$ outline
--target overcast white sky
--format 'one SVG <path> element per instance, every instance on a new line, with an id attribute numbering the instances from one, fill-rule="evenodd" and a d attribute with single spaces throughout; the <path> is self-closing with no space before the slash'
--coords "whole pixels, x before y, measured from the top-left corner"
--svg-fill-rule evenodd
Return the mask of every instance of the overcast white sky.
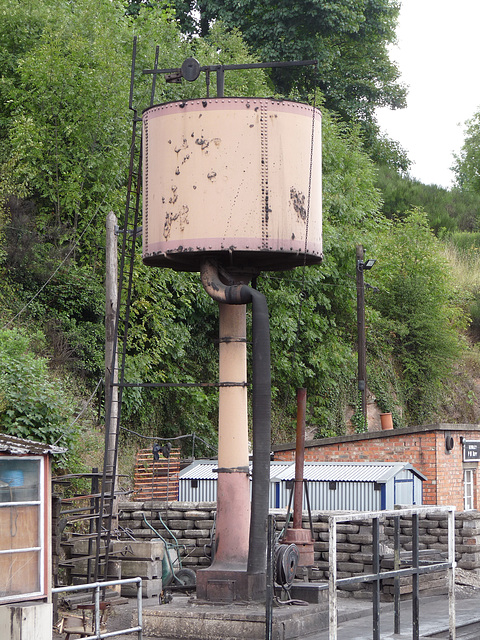
<path id="1" fill-rule="evenodd" d="M 394 111 L 386 109 L 378 110 L 378 121 L 383 131 L 390 137 L 399 141 L 406 150 L 413 163 L 410 172 L 411 176 L 426 184 L 435 184 L 446 187 L 452 186 L 453 174 L 450 169 L 453 163 L 453 152 L 458 153 L 464 140 L 465 121 L 480 109 L 480 0 L 401 0 L 401 9 L 397 33 L 398 45 L 392 49 L 391 58 L 396 61 L 402 74 L 402 81 L 409 86 L 406 109 Z"/>

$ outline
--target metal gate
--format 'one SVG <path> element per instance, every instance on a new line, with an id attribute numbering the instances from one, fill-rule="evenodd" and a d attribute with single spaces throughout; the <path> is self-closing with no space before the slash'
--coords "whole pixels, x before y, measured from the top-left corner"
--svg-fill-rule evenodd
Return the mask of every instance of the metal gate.
<path id="1" fill-rule="evenodd" d="M 329 517 L 329 640 L 337 640 L 337 586 L 368 581 L 373 584 L 372 600 L 373 604 L 373 640 L 380 640 L 380 588 L 382 579 L 394 578 L 394 634 L 400 634 L 400 578 L 412 575 L 412 640 L 419 640 L 419 621 L 420 617 L 419 596 L 419 577 L 423 574 L 443 571 L 447 571 L 449 610 L 449 638 L 455 640 L 455 530 L 454 515 L 455 507 L 422 507 L 402 509 L 390 511 L 378 511 L 333 515 Z M 337 524 L 343 522 L 361 521 L 372 520 L 372 540 L 373 573 L 337 579 Z M 419 551 L 419 516 L 434 513 L 447 514 L 448 522 L 448 561 L 420 566 Z M 380 521 L 387 518 L 394 519 L 394 569 L 390 571 L 380 571 Z M 411 567 L 400 569 L 400 521 L 402 517 L 412 517 L 412 558 Z"/>

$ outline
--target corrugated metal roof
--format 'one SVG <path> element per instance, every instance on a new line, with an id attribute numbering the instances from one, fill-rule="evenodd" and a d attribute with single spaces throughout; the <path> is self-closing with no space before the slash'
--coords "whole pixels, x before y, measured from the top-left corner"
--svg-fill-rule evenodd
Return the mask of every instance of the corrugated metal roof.
<path id="1" fill-rule="evenodd" d="M 401 471 L 407 469 L 422 479 L 426 478 L 408 463 L 391 463 L 371 462 L 357 463 L 313 462 L 304 462 L 304 480 L 311 481 L 327 482 L 331 481 L 344 482 L 373 482 L 384 483 Z M 197 460 L 180 472 L 180 480 L 189 479 L 208 480 L 217 479 L 218 462 L 209 460 Z M 276 481 L 284 481 L 294 479 L 295 475 L 295 462 L 271 462 L 270 471 L 270 479 Z"/>
<path id="2" fill-rule="evenodd" d="M 35 441 L 20 438 L 5 434 L 0 434 L 0 453 L 8 453 L 14 455 L 34 455 L 57 454 L 64 453 L 67 449 Z"/>
<path id="3" fill-rule="evenodd" d="M 218 475 L 218 461 L 206 460 L 198 460 L 179 472 L 179 477 L 181 480 L 192 479 L 205 480 L 217 479 Z M 278 461 L 279 462 L 271 462 L 270 471 L 270 477 L 276 477 L 277 474 L 287 469 L 294 463 Z M 252 467 L 251 462 L 249 466 L 251 473 Z"/>
<path id="4" fill-rule="evenodd" d="M 383 463 L 378 464 L 374 463 L 330 463 L 315 462 L 304 464 L 304 479 L 308 481 L 317 481 L 372 482 L 378 482 L 383 483 L 405 468 L 405 463 Z M 293 462 L 292 466 L 281 473 L 276 475 L 276 480 L 290 480 L 295 478 L 295 467 Z"/>

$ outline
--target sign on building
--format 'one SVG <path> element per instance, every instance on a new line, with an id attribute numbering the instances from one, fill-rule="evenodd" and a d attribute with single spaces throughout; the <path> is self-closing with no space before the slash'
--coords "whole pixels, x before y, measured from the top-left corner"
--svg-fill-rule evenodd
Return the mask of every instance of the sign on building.
<path id="1" fill-rule="evenodd" d="M 480 441 L 471 441 L 463 440 L 463 461 L 466 462 L 471 461 L 480 460 Z"/>

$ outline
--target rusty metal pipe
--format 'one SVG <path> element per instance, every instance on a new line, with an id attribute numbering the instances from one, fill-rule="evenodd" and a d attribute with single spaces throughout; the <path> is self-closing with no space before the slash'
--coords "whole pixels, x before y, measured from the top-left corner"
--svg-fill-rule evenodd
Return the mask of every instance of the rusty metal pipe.
<path id="1" fill-rule="evenodd" d="M 208 294 L 219 303 L 236 304 L 252 303 L 253 365 L 253 387 L 252 400 L 253 434 L 252 505 L 249 538 L 249 548 L 247 570 L 248 574 L 260 574 L 266 572 L 267 524 L 269 503 L 271 428 L 271 381 L 270 358 L 270 339 L 268 309 L 265 296 L 261 293 L 244 284 L 232 285 L 225 285 L 220 278 L 217 265 L 212 260 L 206 260 L 201 267 L 201 281 Z"/>
<path id="2" fill-rule="evenodd" d="M 294 507 L 293 508 L 293 529 L 302 529 L 303 493 L 304 456 L 306 409 L 306 388 L 299 388 L 297 391 L 297 419 L 296 442 L 295 465 Z"/>

